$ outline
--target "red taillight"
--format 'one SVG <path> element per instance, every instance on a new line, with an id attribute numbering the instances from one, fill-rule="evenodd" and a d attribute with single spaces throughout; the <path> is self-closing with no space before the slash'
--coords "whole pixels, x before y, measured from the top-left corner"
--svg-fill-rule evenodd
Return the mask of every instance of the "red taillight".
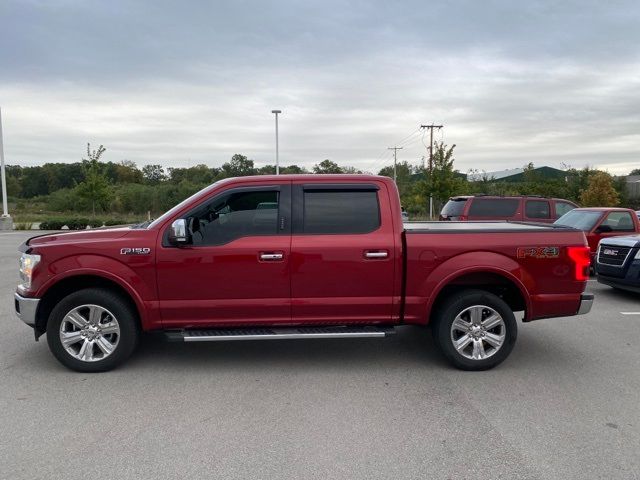
<path id="1" fill-rule="evenodd" d="M 580 281 L 587 281 L 589 277 L 590 257 L 590 251 L 589 247 L 581 246 L 572 246 L 567 248 L 568 257 L 575 263 L 575 280 Z"/>

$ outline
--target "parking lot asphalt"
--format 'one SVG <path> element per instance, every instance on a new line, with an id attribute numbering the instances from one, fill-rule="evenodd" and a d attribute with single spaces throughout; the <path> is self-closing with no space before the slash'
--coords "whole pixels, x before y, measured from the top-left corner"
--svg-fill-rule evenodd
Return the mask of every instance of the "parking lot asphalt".
<path id="1" fill-rule="evenodd" d="M 4 479 L 189 479 L 194 478 L 255 479 L 313 478 L 448 479 L 640 479 L 640 295 L 620 293 L 590 280 L 588 288 L 597 298 L 589 315 L 521 324 L 515 350 L 503 364 L 488 372 L 463 372 L 452 369 L 437 355 L 428 329 L 404 327 L 391 339 L 327 340 L 172 344 L 147 336 L 136 354 L 122 368 L 103 374 L 81 374 L 66 370 L 52 357 L 43 338 L 36 344 L 31 330 L 15 317 L 12 296 L 17 279 L 17 246 L 30 235 L 26 232 L 0 232 L 0 477 Z"/>

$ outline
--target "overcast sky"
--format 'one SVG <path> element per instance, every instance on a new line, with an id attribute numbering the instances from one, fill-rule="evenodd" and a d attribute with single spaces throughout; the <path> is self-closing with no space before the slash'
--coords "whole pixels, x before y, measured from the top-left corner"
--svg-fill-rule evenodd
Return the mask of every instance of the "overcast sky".
<path id="1" fill-rule="evenodd" d="M 403 146 L 398 159 L 418 163 L 426 151 L 418 127 L 422 122 L 445 125 L 434 137 L 456 146 L 456 167 L 464 172 L 474 167 L 488 171 L 519 167 L 529 162 L 557 167 L 592 165 L 620 175 L 640 166 L 640 3 L 632 1 L 368 1 L 177 1 L 1 0 L 0 7 L 0 89 L 6 163 L 26 165 L 79 161 L 87 142 L 106 145 L 105 161 L 133 160 L 139 165 L 159 163 L 165 166 L 220 165 L 239 152 L 262 165 L 275 162 L 274 118 L 270 110 L 280 108 L 280 163 L 312 166 L 325 158 L 375 173 L 392 159 L 391 146 Z"/>

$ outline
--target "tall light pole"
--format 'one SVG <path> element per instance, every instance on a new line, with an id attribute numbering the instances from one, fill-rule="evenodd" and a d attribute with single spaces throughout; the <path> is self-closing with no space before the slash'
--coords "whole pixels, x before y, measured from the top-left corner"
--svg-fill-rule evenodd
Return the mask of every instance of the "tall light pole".
<path id="1" fill-rule="evenodd" d="M 12 229 L 12 223 L 8 211 L 7 197 L 6 178 L 4 157 L 3 140 L 2 124 L 1 109 L 0 111 L 0 163 L 1 181 L 2 191 L 3 211 L 2 220 L 0 228 L 5 229 Z"/>
<path id="2" fill-rule="evenodd" d="M 271 113 L 275 114 L 275 126 L 276 148 L 276 175 L 279 175 L 279 155 L 278 134 L 278 114 L 282 113 L 281 110 L 272 110 Z"/>

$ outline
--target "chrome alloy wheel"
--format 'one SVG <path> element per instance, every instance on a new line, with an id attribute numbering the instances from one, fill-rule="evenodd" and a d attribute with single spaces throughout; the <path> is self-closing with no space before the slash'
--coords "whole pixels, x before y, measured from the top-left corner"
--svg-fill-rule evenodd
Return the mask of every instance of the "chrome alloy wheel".
<path id="1" fill-rule="evenodd" d="M 84 362 L 92 362 L 105 359 L 115 351 L 120 338 L 120 326 L 115 316 L 103 307 L 97 305 L 89 304 L 79 306 L 73 309 L 66 314 L 61 322 L 59 334 L 63 348 L 74 358 Z"/>
<path id="2" fill-rule="evenodd" d="M 465 309 L 457 315 L 452 324 L 450 333 L 452 343 L 457 352 L 466 358 L 473 360 L 483 360 L 492 356 L 497 353 L 505 342 L 506 332 L 506 326 L 502 317 L 497 311 L 490 307 L 482 305 L 474 305 Z"/>

